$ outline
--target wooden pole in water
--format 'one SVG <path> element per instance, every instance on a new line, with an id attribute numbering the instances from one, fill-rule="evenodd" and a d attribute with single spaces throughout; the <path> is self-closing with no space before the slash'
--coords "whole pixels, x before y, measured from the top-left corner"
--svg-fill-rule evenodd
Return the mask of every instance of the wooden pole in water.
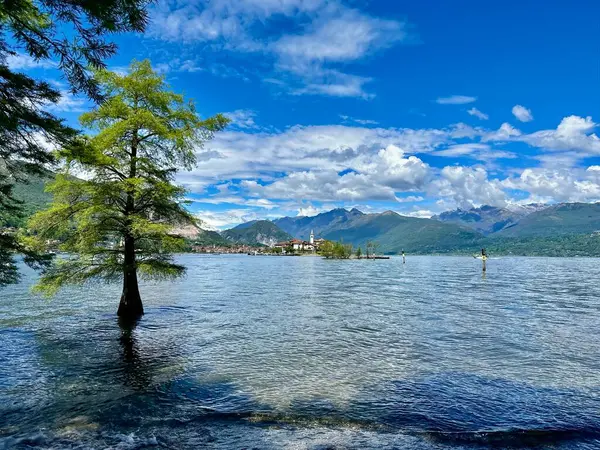
<path id="1" fill-rule="evenodd" d="M 486 272 L 486 264 L 487 256 L 486 251 L 483 247 L 481 251 L 482 257 L 482 271 L 485 272 Z"/>

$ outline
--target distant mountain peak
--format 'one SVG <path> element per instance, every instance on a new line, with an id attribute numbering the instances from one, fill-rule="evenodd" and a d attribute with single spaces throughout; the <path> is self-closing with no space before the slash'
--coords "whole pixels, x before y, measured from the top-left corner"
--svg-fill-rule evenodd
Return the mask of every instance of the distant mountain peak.
<path id="1" fill-rule="evenodd" d="M 285 232 L 274 223 L 268 220 L 256 220 L 231 229 L 223 232 L 222 236 L 228 240 L 237 243 L 253 245 L 259 244 L 269 246 L 273 245 L 277 242 L 289 240 L 293 237 Z"/>
<path id="2" fill-rule="evenodd" d="M 531 214 L 544 209 L 549 205 L 535 204 L 524 205 L 510 204 L 505 207 L 501 207 L 489 205 L 484 205 L 467 209 L 458 208 L 455 210 L 447 211 L 433 217 L 433 219 L 447 223 L 451 223 L 473 229 L 484 234 L 491 234 L 514 226 L 523 218 Z"/>

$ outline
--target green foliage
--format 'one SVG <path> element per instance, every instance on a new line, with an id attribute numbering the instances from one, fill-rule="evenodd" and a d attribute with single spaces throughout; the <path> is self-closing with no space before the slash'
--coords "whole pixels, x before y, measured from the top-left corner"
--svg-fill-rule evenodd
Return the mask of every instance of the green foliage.
<path id="1" fill-rule="evenodd" d="M 96 83 L 89 75 L 87 68 L 103 68 L 105 59 L 115 54 L 117 49 L 115 44 L 106 40 L 105 36 L 118 32 L 143 31 L 148 19 L 146 10 L 150 0 L 35 0 L 11 0 L 0 2 L 0 22 L 5 33 L 0 45 L 0 51 L 3 56 L 14 52 L 11 47 L 22 48 L 36 60 L 51 58 L 58 61 L 58 67 L 63 71 L 75 92 L 82 92 L 96 100 L 102 99 L 102 95 Z"/>
<path id="2" fill-rule="evenodd" d="M 482 244 L 490 255 L 544 256 L 559 257 L 585 256 L 594 257 L 600 256 L 600 234 L 596 233 L 585 233 L 587 234 L 540 236 L 531 236 L 511 238 L 504 238 L 498 237 L 486 239 Z"/>
<path id="3" fill-rule="evenodd" d="M 320 251 L 321 255 L 328 259 L 348 259 L 352 256 L 353 248 L 351 244 L 344 244 L 343 242 L 339 242 L 325 241 L 321 247 Z"/>
<path id="4" fill-rule="evenodd" d="M 48 239 L 62 239 L 60 250 L 74 256 L 56 261 L 44 274 L 38 286 L 39 290 L 51 294 L 65 284 L 83 282 L 95 279 L 113 281 L 123 276 L 124 272 L 134 271 L 146 278 L 170 278 L 183 275 L 185 268 L 172 262 L 171 254 L 184 249 L 186 244 L 183 238 L 170 234 L 172 227 L 195 223 L 193 216 L 184 208 L 184 189 L 174 184 L 173 179 L 179 167 L 190 169 L 195 163 L 194 150 L 226 126 L 228 121 L 221 114 L 205 120 L 198 118 L 192 103 L 185 103 L 183 97 L 170 91 L 163 78 L 153 71 L 148 61 L 131 63 L 129 75 L 121 75 L 104 70 L 96 71 L 96 79 L 107 101 L 79 118 L 82 124 L 97 133 L 86 138 L 85 145 L 63 147 L 57 154 L 66 164 L 66 168 L 48 188 L 55 198 L 50 208 L 35 215 L 29 223 L 34 235 L 28 242 L 32 247 L 44 250 Z M 87 174 L 85 180 L 71 177 L 68 172 L 74 168 Z"/>
<path id="5" fill-rule="evenodd" d="M 356 251 L 356 256 L 357 258 L 361 258 L 362 256 L 362 252 L 361 247 L 358 247 Z"/>
<path id="6" fill-rule="evenodd" d="M 43 167 L 54 162 L 54 158 L 47 148 L 69 145 L 77 137 L 77 131 L 65 125 L 62 120 L 43 110 L 46 105 L 58 102 L 61 94 L 47 82 L 35 80 L 27 75 L 13 72 L 8 66 L 7 58 L 23 51 L 35 60 L 54 59 L 70 83 L 72 91 L 85 93 L 95 100 L 101 100 L 100 90 L 89 75 L 88 67 L 103 67 L 103 60 L 116 52 L 115 44 L 104 40 L 105 34 L 126 31 L 142 31 L 147 21 L 145 10 L 148 0 L 106 0 L 102 1 L 86 0 L 12 0 L 0 2 L 0 25 L 2 29 L 0 40 L 0 223 L 9 223 L 21 222 L 28 212 L 14 191 L 13 184 L 26 182 L 31 175 L 44 175 Z M 42 257 L 37 257 L 12 234 L 4 234 L 0 244 L 0 252 L 4 266 L 0 271 L 0 286 L 18 280 L 13 254 L 18 252 L 26 255 L 25 261 L 37 260 L 33 265 L 38 268 L 38 262 L 47 260 Z"/>
<path id="7" fill-rule="evenodd" d="M 368 241 L 366 244 L 366 256 L 367 258 L 375 256 L 377 251 L 379 247 L 379 243 L 372 241 Z"/>

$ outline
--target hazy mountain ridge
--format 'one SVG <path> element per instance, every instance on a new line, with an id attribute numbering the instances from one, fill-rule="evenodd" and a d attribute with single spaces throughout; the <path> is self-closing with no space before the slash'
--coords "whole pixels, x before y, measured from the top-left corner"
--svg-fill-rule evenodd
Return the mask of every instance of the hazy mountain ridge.
<path id="1" fill-rule="evenodd" d="M 600 231 L 600 203 L 561 203 L 554 205 L 550 205 L 525 216 L 513 226 L 502 230 L 495 234 L 500 237 L 514 237 L 518 238 L 533 237 L 565 236 L 570 235 L 595 233 Z"/>
<path id="2" fill-rule="evenodd" d="M 364 213 L 355 208 L 349 211 L 343 208 L 339 208 L 313 216 L 285 217 L 271 221 L 284 231 L 296 238 L 307 240 L 312 230 L 316 236 L 323 237 L 329 233 L 358 217 L 365 215 Z"/>
<path id="3" fill-rule="evenodd" d="M 486 205 L 476 208 L 472 208 L 467 210 L 459 209 L 444 212 L 438 215 L 432 217 L 432 219 L 471 228 L 485 235 L 489 235 L 514 226 L 525 217 L 547 207 L 547 205 L 532 204 L 523 206 L 517 205 L 510 207 L 504 208 Z"/>
<path id="4" fill-rule="evenodd" d="M 477 246 L 483 235 L 473 230 L 453 224 L 449 224 L 429 219 L 425 219 L 403 216 L 391 211 L 374 214 L 364 214 L 355 218 L 336 230 L 332 230 L 322 236 L 326 239 L 341 240 L 365 248 L 367 241 L 375 241 L 379 246 L 378 251 L 382 253 L 399 253 L 403 250 L 412 253 L 444 253 L 456 251 L 463 248 Z"/>
<path id="5" fill-rule="evenodd" d="M 221 236 L 228 241 L 234 243 L 253 245 L 262 245 L 271 246 L 278 242 L 289 240 L 293 237 L 284 231 L 271 221 L 265 220 L 258 220 L 242 224 L 228 230 L 222 232 Z"/>
<path id="6" fill-rule="evenodd" d="M 13 190 L 14 197 L 23 202 L 23 217 L 14 217 L 10 216 L 4 217 L 0 217 L 0 226 L 7 226 L 22 227 L 26 222 L 28 217 L 48 206 L 52 200 L 52 194 L 45 191 L 46 183 L 54 179 L 54 173 L 47 171 L 41 175 L 24 175 L 25 181 L 15 183 Z"/>

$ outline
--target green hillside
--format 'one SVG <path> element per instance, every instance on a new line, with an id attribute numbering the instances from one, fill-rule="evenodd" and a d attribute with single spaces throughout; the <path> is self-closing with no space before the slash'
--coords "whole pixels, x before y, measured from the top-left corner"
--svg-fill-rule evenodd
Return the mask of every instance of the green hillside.
<path id="1" fill-rule="evenodd" d="M 316 236 L 323 236 L 338 229 L 357 217 L 365 215 L 357 209 L 348 210 L 341 208 L 337 208 L 330 211 L 319 214 L 315 216 L 284 217 L 273 221 L 282 230 L 299 239 L 307 240 L 313 230 Z"/>
<path id="2" fill-rule="evenodd" d="M 39 176 L 28 175 L 25 182 L 20 182 L 16 183 L 13 189 L 14 196 L 23 202 L 24 217 L 8 217 L 0 221 L 0 226 L 19 227 L 23 226 L 26 222 L 28 217 L 45 208 L 52 201 L 52 195 L 44 191 L 46 184 L 54 179 L 54 174 L 48 170 L 45 175 Z"/>
<path id="3" fill-rule="evenodd" d="M 293 237 L 281 229 L 271 221 L 265 220 L 260 220 L 244 224 L 223 232 L 222 235 L 228 242 L 252 245 L 265 245 L 270 246 L 278 242 L 288 240 Z"/>
<path id="4" fill-rule="evenodd" d="M 447 211 L 432 217 L 432 219 L 473 229 L 478 232 L 487 235 L 515 225 L 520 220 L 531 212 L 529 211 L 537 205 L 532 205 L 529 207 L 510 209 L 486 205 L 477 208 L 472 208 L 467 210 L 459 209 L 451 211 Z"/>
<path id="5" fill-rule="evenodd" d="M 588 204 L 590 203 L 567 203 L 563 204 L 553 205 L 542 210 L 534 212 L 524 217 L 515 225 L 495 233 L 493 236 L 501 238 L 515 238 L 538 237 L 560 236 L 591 233 L 596 231 L 600 231 L 600 203 Z"/>
<path id="6" fill-rule="evenodd" d="M 232 243 L 226 239 L 217 232 L 216 231 L 200 229 L 198 235 L 192 240 L 194 245 L 207 246 L 215 245 L 218 246 L 226 246 Z"/>
<path id="7" fill-rule="evenodd" d="M 445 253 L 468 250 L 477 248 L 483 238 L 481 234 L 469 229 L 429 219 L 422 219 L 403 216 L 391 211 L 378 214 L 365 214 L 345 223 L 342 227 L 323 236 L 324 238 L 332 240 L 342 240 L 355 246 L 365 247 L 368 241 L 376 241 L 379 245 L 378 252 L 387 253 L 398 253 L 403 250 L 413 253 Z"/>

